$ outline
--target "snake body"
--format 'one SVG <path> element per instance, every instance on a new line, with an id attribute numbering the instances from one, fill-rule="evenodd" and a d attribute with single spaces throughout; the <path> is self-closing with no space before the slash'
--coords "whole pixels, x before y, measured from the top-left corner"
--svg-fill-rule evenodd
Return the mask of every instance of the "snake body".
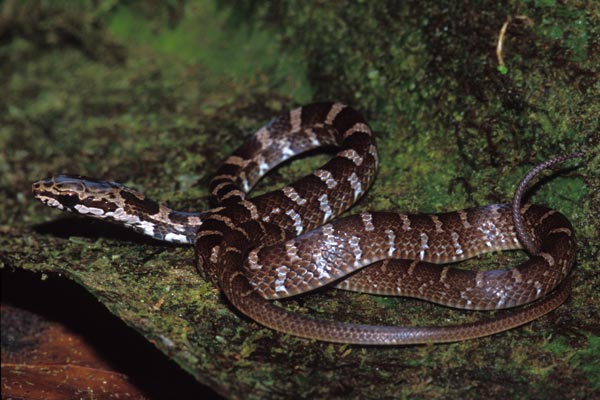
<path id="1" fill-rule="evenodd" d="M 378 164 L 378 156 L 372 131 L 357 110 L 339 103 L 313 103 L 293 110 L 272 120 L 225 160 L 210 184 L 211 197 L 215 208 L 197 213 L 175 211 L 121 184 L 72 175 L 59 175 L 33 183 L 33 195 L 49 206 L 115 222 L 160 240 L 195 245 L 199 270 L 221 290 L 235 307 L 250 318 L 268 327 L 297 336 L 334 342 L 364 344 L 402 344 L 457 341 L 484 336 L 522 325 L 558 307 L 569 296 L 570 288 L 567 277 L 574 263 L 576 248 L 574 232 L 568 220 L 558 212 L 538 205 L 520 206 L 522 195 L 529 181 L 544 169 L 580 154 L 558 157 L 539 165 L 521 182 L 512 205 L 500 204 L 441 214 L 365 213 L 334 219 L 358 200 L 373 182 Z M 338 288 L 376 294 L 410 296 L 449 306 L 477 310 L 491 310 L 533 304 L 496 318 L 465 325 L 430 327 L 378 326 L 319 320 L 275 306 L 270 300 L 301 294 L 328 285 L 334 285 Z M 284 160 L 322 146 L 337 148 L 337 153 L 329 162 L 311 174 L 288 186 L 250 199 L 247 194 L 260 178 Z M 523 248 L 531 255 L 527 261 L 511 269 L 487 271 L 465 271 L 445 264 L 461 261 L 491 251 Z"/>

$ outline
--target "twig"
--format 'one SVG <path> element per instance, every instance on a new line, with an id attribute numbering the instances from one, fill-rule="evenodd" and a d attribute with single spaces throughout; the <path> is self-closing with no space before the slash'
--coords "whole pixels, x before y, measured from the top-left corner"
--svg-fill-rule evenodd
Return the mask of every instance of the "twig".
<path id="1" fill-rule="evenodd" d="M 505 74 L 509 71 L 504 62 L 502 54 L 504 40 L 507 29 L 513 18 L 512 16 L 508 16 L 506 20 L 502 26 L 500 30 L 496 49 L 496 53 L 499 65 L 498 69 L 501 73 Z M 528 27 L 533 26 L 533 21 L 527 16 L 523 15 L 519 15 L 514 17 L 516 19 L 525 21 Z"/>

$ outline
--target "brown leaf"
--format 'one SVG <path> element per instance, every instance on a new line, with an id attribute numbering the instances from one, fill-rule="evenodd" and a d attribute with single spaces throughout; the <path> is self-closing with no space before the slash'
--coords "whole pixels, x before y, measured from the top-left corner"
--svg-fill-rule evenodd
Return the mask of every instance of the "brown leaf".
<path id="1" fill-rule="evenodd" d="M 129 380 L 127 375 L 112 370 L 110 365 L 80 336 L 59 323 L 49 321 L 31 312 L 18 308 L 1 304 L 0 311 L 2 318 L 2 352 L 1 356 L 2 388 L 3 397 L 21 399 L 54 399 L 77 398 L 112 399 L 119 398 L 140 399 L 145 397 Z"/>

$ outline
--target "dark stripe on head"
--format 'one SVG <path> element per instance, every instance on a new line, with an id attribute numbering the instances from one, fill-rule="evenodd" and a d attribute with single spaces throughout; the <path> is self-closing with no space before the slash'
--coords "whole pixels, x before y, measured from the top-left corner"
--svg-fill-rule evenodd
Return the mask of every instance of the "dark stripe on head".
<path id="1" fill-rule="evenodd" d="M 135 210 L 138 210 L 151 215 L 157 214 L 159 212 L 160 208 L 158 203 L 154 201 L 145 198 L 141 199 L 131 193 L 127 191 L 123 190 L 120 194 L 126 202 L 126 206 L 127 205 Z"/>

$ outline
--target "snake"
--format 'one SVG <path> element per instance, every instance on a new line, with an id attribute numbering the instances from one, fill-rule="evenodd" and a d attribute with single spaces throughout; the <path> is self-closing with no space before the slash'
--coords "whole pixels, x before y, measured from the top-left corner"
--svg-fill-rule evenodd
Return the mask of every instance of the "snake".
<path id="1" fill-rule="evenodd" d="M 374 181 L 379 161 L 374 135 L 364 117 L 352 107 L 336 102 L 306 104 L 276 117 L 260 128 L 222 163 L 210 183 L 211 209 L 199 212 L 177 211 L 119 183 L 77 175 L 61 174 L 32 183 L 33 195 L 47 206 L 116 223 L 158 240 L 194 246 L 197 267 L 202 276 L 218 287 L 233 306 L 251 320 L 274 330 L 304 338 L 330 342 L 364 345 L 398 345 L 453 342 L 482 337 L 511 329 L 537 319 L 561 305 L 570 295 L 570 272 L 575 262 L 576 240 L 572 225 L 562 213 L 540 205 L 520 204 L 529 182 L 547 168 L 571 158 L 580 157 L 582 152 L 559 156 L 537 165 L 522 179 L 510 204 L 494 204 L 439 214 L 410 214 L 395 212 L 367 212 L 336 218 L 361 198 Z M 470 310 L 514 309 L 483 320 L 455 325 L 423 326 L 372 325 L 320 319 L 305 313 L 292 312 L 272 301 L 306 293 L 329 286 L 340 289 L 380 295 L 413 297 L 446 306 Z M 334 148 L 334 154 L 330 160 L 310 174 L 283 188 L 250 198 L 247 194 L 266 173 L 287 160 L 317 148 Z M 462 269 L 455 264 L 485 253 L 523 248 L 528 254 L 527 260 L 513 267 L 483 271 Z"/>

